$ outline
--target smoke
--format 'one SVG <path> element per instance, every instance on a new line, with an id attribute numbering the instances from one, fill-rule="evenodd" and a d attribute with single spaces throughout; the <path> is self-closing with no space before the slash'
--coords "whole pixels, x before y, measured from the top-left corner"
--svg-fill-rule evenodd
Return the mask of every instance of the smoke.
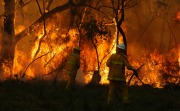
<path id="1" fill-rule="evenodd" d="M 178 4 L 175 4 L 175 1 L 170 1 L 172 2 L 165 5 L 163 4 L 158 5 L 159 2 L 155 1 L 157 0 L 152 0 L 151 2 L 143 1 L 135 6 L 131 8 L 126 11 L 126 16 L 127 20 L 125 22 L 127 30 L 126 32 L 128 44 L 135 44 L 137 45 L 133 45 L 136 51 L 139 47 L 139 51 L 142 50 L 148 51 L 153 52 L 151 51 L 157 50 L 161 53 L 165 53 L 171 48 L 175 46 L 175 44 L 179 43 L 180 40 L 179 35 L 180 33 L 178 24 L 175 23 L 174 17 L 179 10 Z M 166 8 L 163 10 L 161 9 Z"/>

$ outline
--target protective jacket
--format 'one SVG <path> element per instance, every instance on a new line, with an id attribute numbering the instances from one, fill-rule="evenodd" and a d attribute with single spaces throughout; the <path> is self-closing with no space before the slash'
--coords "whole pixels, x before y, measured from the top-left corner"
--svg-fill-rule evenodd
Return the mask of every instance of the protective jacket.
<path id="1" fill-rule="evenodd" d="M 125 66 L 130 70 L 134 70 L 136 69 L 132 67 L 128 61 L 125 55 L 124 54 L 119 52 L 119 53 L 112 54 L 107 61 L 106 65 L 110 68 L 109 69 L 108 80 L 125 81 L 126 81 L 125 76 Z"/>
<path id="2" fill-rule="evenodd" d="M 80 55 L 75 53 L 71 53 L 68 57 L 67 59 L 66 68 L 67 74 L 69 74 L 71 76 L 76 76 L 77 72 L 78 68 L 79 70 L 80 64 Z"/>

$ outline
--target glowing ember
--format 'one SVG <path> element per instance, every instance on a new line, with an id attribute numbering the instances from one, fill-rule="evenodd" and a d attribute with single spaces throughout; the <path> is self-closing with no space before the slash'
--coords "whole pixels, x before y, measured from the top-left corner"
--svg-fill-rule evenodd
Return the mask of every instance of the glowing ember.
<path id="1" fill-rule="evenodd" d="M 176 15 L 176 20 L 179 20 L 180 22 L 180 13 L 179 11 Z"/>

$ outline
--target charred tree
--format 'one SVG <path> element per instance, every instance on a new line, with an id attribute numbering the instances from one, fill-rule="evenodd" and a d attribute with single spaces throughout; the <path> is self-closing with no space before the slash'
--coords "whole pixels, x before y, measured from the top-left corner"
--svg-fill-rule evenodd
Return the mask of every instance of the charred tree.
<path id="1" fill-rule="evenodd" d="M 83 23 L 82 25 L 82 29 L 84 29 L 86 33 L 85 33 L 86 35 L 84 36 L 87 36 L 87 39 L 90 40 L 96 52 L 97 68 L 97 70 L 95 70 L 92 78 L 92 82 L 98 80 L 96 81 L 100 82 L 100 79 L 97 78 L 100 78 L 100 65 L 101 65 L 99 56 L 98 47 L 98 45 L 101 43 L 98 43 L 98 39 L 105 40 L 109 37 L 110 37 L 109 34 L 108 28 L 102 20 L 97 20 L 91 16 L 90 15 L 90 20 Z M 97 80 L 93 80 L 93 78 L 95 79 Z M 95 76 L 97 77 L 94 77 Z"/>
<path id="2" fill-rule="evenodd" d="M 121 33 L 123 40 L 124 43 L 126 47 L 126 55 L 127 53 L 127 43 L 126 36 L 121 26 L 124 20 L 124 10 L 125 6 L 124 3 L 125 5 L 125 0 L 118 0 L 117 3 L 113 0 L 111 0 L 111 1 L 113 8 L 113 12 L 115 17 L 115 21 L 117 25 L 116 26 L 118 30 L 117 33 L 117 42 L 115 43 L 119 44 L 118 37 L 119 39 L 119 31 Z M 120 14 L 120 19 L 119 17 Z"/>
<path id="3" fill-rule="evenodd" d="M 3 51 L 2 50 L 3 55 L 3 58 L 7 59 L 7 58 L 11 57 L 12 59 L 14 55 L 13 52 L 10 51 L 13 44 L 13 38 L 15 33 L 14 32 L 14 25 L 15 9 L 15 0 L 4 0 L 4 32 L 2 40 L 3 45 L 2 43 Z"/>
<path id="4" fill-rule="evenodd" d="M 10 71 L 7 73 L 12 74 L 13 63 L 15 50 L 15 46 L 20 40 L 28 35 L 28 34 L 33 32 L 33 29 L 35 29 L 37 24 L 43 22 L 51 16 L 57 13 L 68 9 L 73 6 L 74 6 L 74 4 L 73 0 L 67 0 L 69 1 L 61 6 L 58 6 L 53 9 L 48 11 L 49 12 L 42 13 L 40 18 L 38 19 L 32 24 L 28 27 L 23 30 L 23 31 L 16 35 L 15 36 L 14 28 L 15 10 L 15 0 L 4 0 L 4 15 L 3 13 L 4 19 L 3 35 L 2 40 L 2 50 L 0 58 L 1 64 L 0 63 L 1 69 L 2 74 L 1 75 L 5 73 L 3 73 L 3 69 L 2 67 L 6 61 L 6 65 Z M 49 0 L 51 1 L 53 0 Z M 82 1 L 84 0 L 80 0 Z"/>
<path id="5" fill-rule="evenodd" d="M 15 10 L 15 0 L 4 0 L 4 26 L 3 31 L 2 44 L 1 61 L 1 73 L 2 71 L 4 75 L 4 72 L 2 66 L 3 63 L 6 64 L 7 68 L 8 66 L 11 71 L 10 70 L 10 74 L 12 70 L 11 70 L 13 66 L 14 53 L 15 49 L 14 38 L 15 34 L 14 30 L 14 26 Z"/>

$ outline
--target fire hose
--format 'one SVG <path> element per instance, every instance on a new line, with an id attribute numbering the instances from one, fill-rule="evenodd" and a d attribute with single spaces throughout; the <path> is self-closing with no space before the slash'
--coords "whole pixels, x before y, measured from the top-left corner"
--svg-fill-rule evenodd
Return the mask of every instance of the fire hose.
<path id="1" fill-rule="evenodd" d="M 128 86 L 129 86 L 131 81 L 134 75 L 135 76 L 136 76 L 139 81 L 144 85 L 144 81 L 143 83 L 142 80 L 139 78 L 138 73 L 141 68 L 145 65 L 145 63 L 143 64 L 136 70 L 137 74 L 134 72 L 133 73 L 130 78 L 128 82 Z"/>

